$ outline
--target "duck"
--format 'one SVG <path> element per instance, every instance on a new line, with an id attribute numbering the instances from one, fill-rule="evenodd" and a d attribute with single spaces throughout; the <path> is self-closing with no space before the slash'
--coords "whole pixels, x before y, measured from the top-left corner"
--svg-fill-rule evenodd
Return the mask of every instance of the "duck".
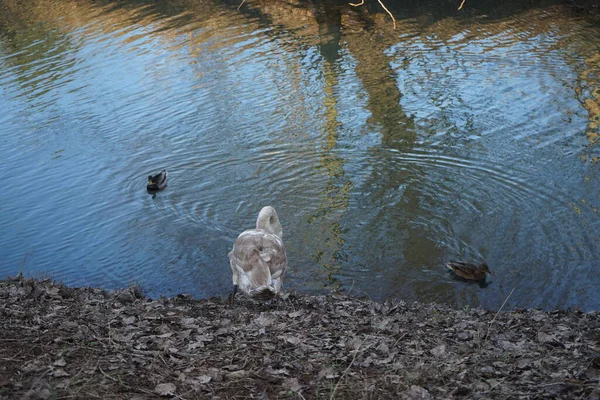
<path id="1" fill-rule="evenodd" d="M 233 306 L 236 294 L 239 290 L 253 299 L 263 302 L 268 301 L 280 295 L 284 276 L 288 268 L 288 262 L 283 239 L 283 230 L 276 211 L 272 206 L 265 206 L 260 210 L 256 222 L 256 228 L 243 231 L 235 240 L 232 250 L 228 253 L 232 274 L 233 288 L 230 300 Z"/>
<path id="2" fill-rule="evenodd" d="M 464 279 L 478 281 L 482 281 L 486 279 L 486 274 L 495 275 L 488 267 L 487 263 L 482 263 L 478 266 L 470 263 L 456 261 L 452 261 L 445 264 L 447 268 L 448 268 L 458 276 Z"/>
<path id="3" fill-rule="evenodd" d="M 166 169 L 163 169 L 161 172 L 155 175 L 149 175 L 148 178 L 147 191 L 158 191 L 164 189 L 167 185 L 167 178 L 168 174 Z"/>

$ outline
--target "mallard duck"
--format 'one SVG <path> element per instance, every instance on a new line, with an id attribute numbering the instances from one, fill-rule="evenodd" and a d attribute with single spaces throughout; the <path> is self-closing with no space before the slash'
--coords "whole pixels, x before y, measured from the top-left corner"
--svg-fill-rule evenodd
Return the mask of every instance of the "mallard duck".
<path id="1" fill-rule="evenodd" d="M 163 170 L 159 173 L 153 176 L 151 175 L 148 176 L 148 180 L 147 189 L 149 191 L 156 191 L 164 189 L 167 185 L 167 178 L 168 174 L 166 169 L 164 170 Z"/>
<path id="2" fill-rule="evenodd" d="M 470 280 L 481 281 L 486 279 L 486 273 L 494 275 L 486 263 L 482 263 L 478 266 L 473 264 L 462 262 L 453 261 L 446 263 L 446 268 L 448 268 L 458 276 L 464 279 Z"/>
<path id="3" fill-rule="evenodd" d="M 261 209 L 256 222 L 256 229 L 245 230 L 237 238 L 229 255 L 230 264 L 232 272 L 233 290 L 231 298 L 232 305 L 238 289 L 252 298 L 261 301 L 267 301 L 279 295 L 282 285 L 282 281 L 288 267 L 287 257 L 284 244 L 282 240 L 283 231 L 277 214 L 274 208 L 269 205 Z"/>

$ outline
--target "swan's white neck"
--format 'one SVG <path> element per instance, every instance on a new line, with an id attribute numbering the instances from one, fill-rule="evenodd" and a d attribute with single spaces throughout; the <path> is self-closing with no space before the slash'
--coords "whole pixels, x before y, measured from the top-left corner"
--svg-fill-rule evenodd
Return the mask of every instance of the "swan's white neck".
<path id="1" fill-rule="evenodd" d="M 270 206 L 264 206 L 261 210 L 258 216 L 256 224 L 256 228 L 264 230 L 269 233 L 273 234 L 282 239 L 283 231 L 278 216 L 274 208 Z"/>

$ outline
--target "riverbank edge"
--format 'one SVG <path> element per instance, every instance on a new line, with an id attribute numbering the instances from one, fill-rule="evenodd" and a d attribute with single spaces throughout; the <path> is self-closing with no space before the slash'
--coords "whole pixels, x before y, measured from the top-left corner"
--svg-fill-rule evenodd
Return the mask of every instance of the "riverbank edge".
<path id="1" fill-rule="evenodd" d="M 362 398 L 385 399 L 472 398 L 476 399 L 555 398 L 600 399 L 600 313 L 575 310 L 545 312 L 537 310 L 496 311 L 470 308 L 456 309 L 436 304 L 406 303 L 399 301 L 380 303 L 339 294 L 316 296 L 293 294 L 274 305 L 257 304 L 243 297 L 233 308 L 223 299 L 195 300 L 186 295 L 156 299 L 145 298 L 135 287 L 111 292 L 95 288 L 71 288 L 49 280 L 28 279 L 19 276 L 0 280 L 0 399 L 100 398 L 105 399 L 189 399 L 230 398 L 351 399 Z"/>

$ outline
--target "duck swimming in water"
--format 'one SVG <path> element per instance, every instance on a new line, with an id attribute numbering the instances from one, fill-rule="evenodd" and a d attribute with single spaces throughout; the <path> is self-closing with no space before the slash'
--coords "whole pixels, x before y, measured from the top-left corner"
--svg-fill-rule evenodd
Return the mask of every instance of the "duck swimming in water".
<path id="1" fill-rule="evenodd" d="M 482 263 L 478 266 L 473 264 L 462 262 L 453 261 L 446 263 L 446 268 L 448 268 L 458 276 L 464 279 L 478 281 L 482 281 L 486 279 L 486 274 L 494 275 L 486 263 Z"/>
<path id="2" fill-rule="evenodd" d="M 229 255 L 230 264 L 232 272 L 233 290 L 231 297 L 231 304 L 233 304 L 235 295 L 238 289 L 250 297 L 260 301 L 266 301 L 278 296 L 281 291 L 282 281 L 288 267 L 287 257 L 284 244 L 282 240 L 283 231 L 277 214 L 274 208 L 269 205 L 261 209 L 256 222 L 256 229 L 245 230 L 237 238 Z"/>
<path id="3" fill-rule="evenodd" d="M 166 168 L 159 173 L 153 176 L 149 174 L 148 178 L 147 191 L 158 191 L 164 189 L 167 185 L 167 178 L 168 174 Z"/>

